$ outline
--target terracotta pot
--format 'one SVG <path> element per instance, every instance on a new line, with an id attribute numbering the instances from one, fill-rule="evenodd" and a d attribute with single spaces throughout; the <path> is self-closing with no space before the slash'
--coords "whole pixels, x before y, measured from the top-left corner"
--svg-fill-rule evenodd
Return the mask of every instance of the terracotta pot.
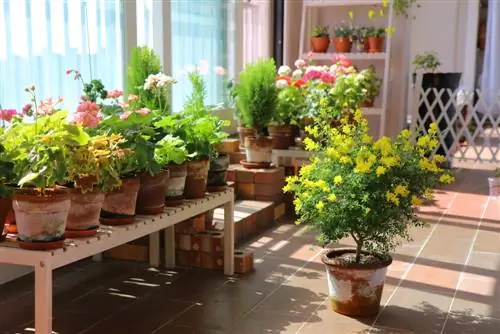
<path id="1" fill-rule="evenodd" d="M 312 52 L 317 53 L 326 53 L 328 50 L 330 44 L 330 40 L 329 37 L 325 36 L 323 37 L 311 37 L 311 44 Z"/>
<path id="2" fill-rule="evenodd" d="M 368 37 L 368 43 L 369 45 L 368 52 L 373 53 L 378 53 L 382 52 L 383 48 L 384 38 L 382 37 Z"/>
<path id="3" fill-rule="evenodd" d="M 166 188 L 165 199 L 168 205 L 175 203 L 181 203 L 184 198 L 184 194 L 187 172 L 187 164 L 176 165 L 172 164 L 173 165 L 167 165 L 166 167 L 169 171 L 170 176 L 166 183 Z"/>
<path id="4" fill-rule="evenodd" d="M 9 213 L 13 210 L 12 207 L 12 198 L 10 197 L 0 197 L 0 229 L 1 227 L 0 241 L 4 240 L 8 232 L 8 230 L 10 223 L 9 224 L 7 217 L 8 219 Z"/>
<path id="5" fill-rule="evenodd" d="M 44 196 L 32 189 L 19 189 L 14 192 L 12 205 L 15 213 L 19 240 L 25 242 L 44 242 L 49 243 L 63 239 L 71 203 L 70 194 L 66 191 L 62 189 L 47 189 Z"/>
<path id="6" fill-rule="evenodd" d="M 269 134 L 273 139 L 273 149 L 287 149 L 292 146 L 294 146 L 294 128 L 290 125 L 276 125 L 272 126 L 268 126 L 268 130 Z"/>
<path id="7" fill-rule="evenodd" d="M 330 301 L 334 311 L 341 314 L 351 316 L 372 316 L 378 314 L 380 307 L 380 302 L 387 271 L 387 267 L 392 263 L 392 258 L 386 259 L 380 258 L 380 262 L 367 264 L 344 264 L 336 258 L 349 253 L 355 253 L 354 249 L 334 249 L 325 252 L 321 258 L 326 267 L 328 282 Z"/>
<path id="8" fill-rule="evenodd" d="M 246 137 L 245 140 L 246 157 L 246 161 L 252 163 L 267 163 L 271 162 L 272 158 L 273 138 L 262 136 L 257 137 Z"/>
<path id="9" fill-rule="evenodd" d="M 148 173 L 144 173 L 140 178 L 140 187 L 137 198 L 136 209 L 136 214 L 153 215 L 163 213 L 165 205 L 165 198 L 167 183 L 169 176 L 169 171 L 167 170 L 152 175 Z"/>
<path id="10" fill-rule="evenodd" d="M 256 131 L 254 128 L 238 127 L 238 132 L 241 145 L 242 144 L 244 144 L 245 137 L 250 136 L 252 137 L 256 135 Z"/>
<path id="11" fill-rule="evenodd" d="M 131 219 L 135 214 L 137 198 L 140 187 L 140 178 L 130 178 L 122 180 L 122 184 L 120 188 L 112 192 L 106 193 L 101 212 L 101 223 L 110 224 L 132 223 L 134 219 Z"/>
<path id="12" fill-rule="evenodd" d="M 82 193 L 80 188 L 76 188 L 68 190 L 71 196 L 71 204 L 67 221 L 66 230 L 87 230 L 99 226 L 100 222 L 99 223 L 100 212 L 105 199 L 105 194 L 99 189 L 92 190 L 94 191 Z"/>
<path id="13" fill-rule="evenodd" d="M 187 199 L 191 199 L 202 198 L 205 196 L 207 184 L 209 165 L 209 159 L 202 160 L 190 161 L 187 164 L 187 171 L 186 182 L 184 192 L 184 197 Z"/>
<path id="14" fill-rule="evenodd" d="M 229 166 L 230 160 L 228 155 L 223 154 L 219 154 L 217 158 L 210 161 L 210 165 L 209 169 L 208 174 L 207 186 L 212 187 L 225 186 L 227 182 L 226 181 L 227 170 Z"/>
<path id="15" fill-rule="evenodd" d="M 365 108 L 373 108 L 374 106 L 374 100 L 375 99 L 371 98 L 366 100 L 362 103 L 361 103 L 360 107 Z"/>
<path id="16" fill-rule="evenodd" d="M 337 37 L 338 38 L 334 38 L 332 41 L 335 47 L 335 50 L 340 53 L 347 53 L 351 52 L 352 43 L 350 39 L 347 37 Z"/>

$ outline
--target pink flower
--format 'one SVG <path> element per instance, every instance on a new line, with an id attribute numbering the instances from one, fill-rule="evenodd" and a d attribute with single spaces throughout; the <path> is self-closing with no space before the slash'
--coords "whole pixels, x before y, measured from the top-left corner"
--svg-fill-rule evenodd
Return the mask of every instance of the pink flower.
<path id="1" fill-rule="evenodd" d="M 335 81 L 335 76 L 328 72 L 321 71 L 315 70 L 310 70 L 304 75 L 303 80 L 307 81 L 314 80 L 320 80 L 325 83 L 334 83 Z"/>
<path id="2" fill-rule="evenodd" d="M 67 69 L 66 71 L 66 75 L 68 75 L 72 73 L 74 71 L 71 69 Z"/>
<path id="3" fill-rule="evenodd" d="M 348 67 L 352 66 L 352 61 L 347 58 L 344 54 L 334 54 L 333 58 L 334 62 L 338 64 L 343 67 Z"/>
<path id="4" fill-rule="evenodd" d="M 9 122 L 12 120 L 13 116 L 17 115 L 17 111 L 14 109 L 0 109 L 0 120 L 7 121 L 5 122 Z"/>
<path id="5" fill-rule="evenodd" d="M 122 96 L 123 94 L 123 92 L 119 90 L 111 90 L 109 91 L 108 92 L 107 97 L 110 98 L 116 99 Z"/>
<path id="6" fill-rule="evenodd" d="M 222 67 L 220 66 L 216 66 L 214 70 L 216 75 L 222 76 L 226 74 L 226 70 Z"/>
<path id="7" fill-rule="evenodd" d="M 88 101 L 84 101 L 86 102 L 82 102 L 78 105 L 77 112 L 85 112 L 90 113 L 94 115 L 98 115 L 97 114 L 100 110 L 101 109 L 99 105 L 98 105 L 94 102 Z"/>
<path id="8" fill-rule="evenodd" d="M 301 69 L 307 65 L 307 62 L 305 60 L 301 59 L 297 59 L 294 64 L 296 68 Z"/>
<path id="9" fill-rule="evenodd" d="M 131 111 L 127 111 L 123 113 L 120 117 L 121 120 L 123 121 L 127 119 L 132 113 Z"/>
<path id="10" fill-rule="evenodd" d="M 313 57 L 314 54 L 311 50 L 308 54 L 308 57 L 309 59 Z"/>
<path id="11" fill-rule="evenodd" d="M 48 98 L 44 100 L 41 100 L 38 106 L 37 114 L 40 115 L 50 115 L 54 113 L 57 110 L 56 105 L 61 102 L 59 102 L 59 98 L 55 103 L 51 97 Z"/>
<path id="12" fill-rule="evenodd" d="M 146 108 L 143 108 L 136 110 L 137 113 L 142 115 L 146 115 L 150 113 L 150 109 Z"/>
<path id="13" fill-rule="evenodd" d="M 31 112 L 33 106 L 32 105 L 31 103 L 27 103 L 29 104 L 25 104 L 22 109 L 23 113 L 26 114 L 30 113 L 30 110 Z"/>
<path id="14" fill-rule="evenodd" d="M 128 101 L 130 102 L 137 101 L 139 100 L 139 96 L 133 94 L 129 94 L 128 97 Z"/>
<path id="15" fill-rule="evenodd" d="M 82 126 L 91 128 L 95 127 L 99 124 L 100 120 L 97 114 L 94 115 L 94 114 L 86 112 L 79 111 L 75 113 L 75 114 L 73 122 L 76 124 L 82 125 Z"/>

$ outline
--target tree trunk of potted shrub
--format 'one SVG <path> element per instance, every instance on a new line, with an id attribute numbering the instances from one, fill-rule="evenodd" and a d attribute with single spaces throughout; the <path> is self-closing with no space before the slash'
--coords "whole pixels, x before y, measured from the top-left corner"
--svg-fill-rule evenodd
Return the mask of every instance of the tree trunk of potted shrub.
<path id="1" fill-rule="evenodd" d="M 294 129 L 292 125 L 272 125 L 268 127 L 269 136 L 273 138 L 273 149 L 287 149 L 292 146 L 294 146 L 294 140 L 295 138 L 294 133 Z"/>
<path id="2" fill-rule="evenodd" d="M 203 159 L 201 160 L 187 161 L 187 172 L 184 193 L 185 199 L 192 199 L 203 198 L 206 192 L 208 175 L 209 165 L 209 159 Z"/>
<path id="3" fill-rule="evenodd" d="M 224 154 L 218 154 L 217 158 L 211 159 L 208 174 L 207 187 L 208 191 L 219 191 L 225 189 L 227 184 L 226 178 L 227 174 L 227 170 L 229 166 L 230 160 L 228 155 Z"/>
<path id="4" fill-rule="evenodd" d="M 136 208 L 136 213 L 144 215 L 154 215 L 163 213 L 165 205 L 165 195 L 167 183 L 169 176 L 169 170 L 165 170 L 153 175 L 146 173 L 142 174 L 140 178 L 140 188 L 138 194 Z"/>
<path id="5" fill-rule="evenodd" d="M 49 249 L 62 247 L 67 220 L 71 204 L 70 196 L 66 191 L 59 189 L 46 189 L 43 195 L 31 188 L 25 188 L 16 190 L 13 197 L 13 208 L 15 213 L 18 232 L 18 238 L 20 242 L 20 247 L 30 249 Z"/>
<path id="6" fill-rule="evenodd" d="M 167 181 L 166 188 L 165 201 L 167 206 L 174 206 L 182 204 L 184 199 L 184 191 L 186 182 L 187 170 L 187 162 L 179 165 L 173 164 L 168 165 L 167 168 L 169 170 L 170 176 Z"/>
<path id="7" fill-rule="evenodd" d="M 140 182 L 139 178 L 129 178 L 123 180 L 120 188 L 114 191 L 107 193 L 102 207 L 100 220 L 102 224 L 109 225 L 124 225 L 133 223 L 134 218 L 136 211 L 136 206 L 137 198 L 140 186 Z"/>

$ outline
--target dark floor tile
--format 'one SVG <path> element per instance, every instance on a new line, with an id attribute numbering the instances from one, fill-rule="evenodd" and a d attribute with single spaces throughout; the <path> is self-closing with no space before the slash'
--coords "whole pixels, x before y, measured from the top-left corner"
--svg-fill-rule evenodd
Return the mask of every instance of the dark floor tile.
<path id="1" fill-rule="evenodd" d="M 155 331 L 150 334 L 226 334 L 222 331 L 219 331 L 207 329 L 194 328 L 181 326 L 173 326 L 169 325 L 161 328 L 156 331 Z"/>
<path id="2" fill-rule="evenodd" d="M 473 333 L 477 334 L 496 333 L 500 333 L 500 320 L 496 319 L 480 317 L 470 312 L 454 312 L 449 315 L 446 325 L 442 334 L 466 334 Z"/>

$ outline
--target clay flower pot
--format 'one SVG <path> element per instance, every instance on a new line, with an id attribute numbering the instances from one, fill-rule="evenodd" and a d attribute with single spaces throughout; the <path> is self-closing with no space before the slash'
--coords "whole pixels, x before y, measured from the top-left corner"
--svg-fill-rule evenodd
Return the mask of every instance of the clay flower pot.
<path id="1" fill-rule="evenodd" d="M 373 108 L 374 106 L 374 99 L 372 98 L 368 99 L 367 99 L 362 103 L 361 103 L 360 107 L 367 108 Z"/>
<path id="2" fill-rule="evenodd" d="M 252 137 L 256 135 L 256 131 L 254 128 L 238 127 L 238 132 L 241 146 L 242 145 L 244 144 L 245 137 L 249 137 L 248 136 Z"/>
<path id="3" fill-rule="evenodd" d="M 133 223 L 133 218 L 135 214 L 137 198 L 140 186 L 140 182 L 139 178 L 130 178 L 122 181 L 122 184 L 120 188 L 112 192 L 106 194 L 104 202 L 102 207 L 100 220 L 102 224 L 111 225 L 116 225 L 129 224 Z"/>
<path id="4" fill-rule="evenodd" d="M 210 163 L 208 174 L 207 187 L 209 191 L 215 190 L 218 188 L 225 188 L 227 183 L 226 181 L 227 171 L 230 161 L 228 155 L 224 154 L 219 154 L 217 158 L 211 160 Z"/>
<path id="5" fill-rule="evenodd" d="M 100 224 L 99 220 L 101 209 L 105 199 L 105 195 L 101 190 L 96 188 L 93 191 L 82 193 L 80 188 L 74 188 L 72 189 L 68 189 L 71 197 L 71 204 L 68 216 L 66 228 L 67 231 L 84 231 L 97 228 Z"/>
<path id="6" fill-rule="evenodd" d="M 167 206 L 173 206 L 182 204 L 184 197 L 184 192 L 186 180 L 187 172 L 187 164 L 176 165 L 172 164 L 165 167 L 169 170 L 169 178 L 166 183 L 165 201 Z"/>
<path id="7" fill-rule="evenodd" d="M 338 38 L 334 38 L 332 41 L 335 47 L 336 52 L 343 53 L 349 53 L 351 50 L 352 44 L 351 40 L 347 37 L 337 37 Z"/>
<path id="8" fill-rule="evenodd" d="M 272 159 L 273 138 L 262 136 L 257 137 L 246 137 L 245 140 L 246 158 L 246 162 L 251 163 L 270 163 Z"/>
<path id="9" fill-rule="evenodd" d="M 330 44 L 330 40 L 328 36 L 325 36 L 321 37 L 311 37 L 311 44 L 312 52 L 317 53 L 326 53 L 328 50 Z"/>
<path id="10" fill-rule="evenodd" d="M 12 208 L 12 198 L 10 197 L 0 197 L 0 233 L 1 231 L 0 237 L 0 241 L 4 240 L 8 232 L 8 229 L 10 224 L 8 221 L 8 217 L 10 213 L 13 209 Z"/>
<path id="11" fill-rule="evenodd" d="M 167 170 L 152 175 L 148 173 L 144 173 L 140 178 L 140 187 L 137 199 L 136 208 L 136 214 L 153 215 L 163 213 L 165 205 L 165 196 L 168 178 L 169 178 L 169 171 Z"/>
<path id="12" fill-rule="evenodd" d="M 320 259 L 326 266 L 330 299 L 333 311 L 344 315 L 357 317 L 368 316 L 373 316 L 379 313 L 380 306 L 380 302 L 387 271 L 387 267 L 392 263 L 392 258 L 386 259 L 381 259 L 375 263 L 363 264 L 345 264 L 337 259 L 343 255 L 356 252 L 352 249 L 334 249 L 325 252 Z"/>
<path id="13" fill-rule="evenodd" d="M 369 47 L 368 52 L 373 53 L 378 53 L 382 52 L 383 47 L 384 39 L 383 37 L 374 37 L 370 36 L 369 38 L 368 36 L 368 43 Z"/>
<path id="14" fill-rule="evenodd" d="M 187 171 L 185 187 L 184 192 L 184 197 L 187 199 L 192 199 L 203 198 L 206 192 L 208 175 L 209 166 L 209 162 L 208 158 L 203 160 L 199 160 L 191 161 L 187 162 Z"/>
<path id="15" fill-rule="evenodd" d="M 268 130 L 269 134 L 273 139 L 273 149 L 287 149 L 292 146 L 294 146 L 295 142 L 294 129 L 292 125 L 275 125 L 273 126 L 268 126 Z"/>
<path id="16" fill-rule="evenodd" d="M 45 194 L 42 195 L 33 189 L 19 189 L 15 191 L 12 204 L 15 213 L 19 240 L 26 243 L 51 243 L 57 241 L 63 240 L 67 220 L 71 204 L 70 194 L 66 191 L 61 189 L 47 189 Z"/>

